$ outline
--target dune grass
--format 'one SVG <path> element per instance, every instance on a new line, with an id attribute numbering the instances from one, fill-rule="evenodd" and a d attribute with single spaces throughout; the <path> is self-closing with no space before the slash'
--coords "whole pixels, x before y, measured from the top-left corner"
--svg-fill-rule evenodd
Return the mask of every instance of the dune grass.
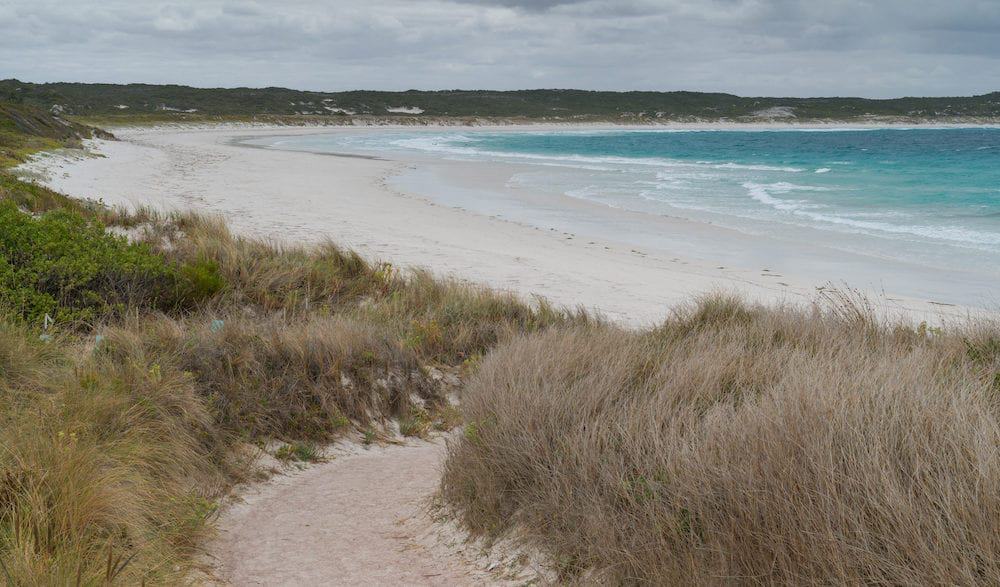
<path id="1" fill-rule="evenodd" d="M 0 249 L 11 278 L 0 283 L 0 390 L 0 578 L 11 584 L 177 583 L 185 578 L 210 526 L 216 501 L 247 474 L 248 446 L 285 440 L 281 460 L 313 460 L 316 445 L 352 432 L 374 441 L 388 418 L 398 419 L 403 434 L 419 436 L 457 423 L 447 396 L 455 390 L 433 373 L 460 370 L 512 335 L 592 319 L 584 314 L 524 303 L 512 295 L 369 261 L 330 242 L 316 247 L 284 246 L 231 234 L 221 219 L 191 214 L 164 214 L 148 209 L 126 212 L 77 203 L 47 189 L 5 178 L 3 220 L 10 246 Z M 56 324 L 43 330 L 42 312 L 52 315 Z M 13 302 L 41 298 L 38 308 Z"/>
<path id="2" fill-rule="evenodd" d="M 68 337 L 42 343 L 35 332 L 7 324 L 0 327 L 0 578 L 10 585 L 58 585 L 154 582 L 177 582 L 188 568 L 185 563 L 206 534 L 205 517 L 212 512 L 211 500 L 227 480 L 226 445 L 191 376 L 154 356 L 133 356 L 122 362 Z"/>
<path id="3" fill-rule="evenodd" d="M 489 355 L 467 386 L 462 407 L 466 422 L 463 437 L 451 445 L 441 491 L 472 531 L 495 536 L 514 530 L 551 556 L 566 580 L 601 581 L 611 584 L 992 584 L 1000 582 L 1000 333 L 997 324 L 956 325 L 939 332 L 878 319 L 864 304 L 845 296 L 810 309 L 754 307 L 729 296 L 710 296 L 676 313 L 654 330 L 636 333 L 607 326 L 576 327 L 517 337 Z"/>

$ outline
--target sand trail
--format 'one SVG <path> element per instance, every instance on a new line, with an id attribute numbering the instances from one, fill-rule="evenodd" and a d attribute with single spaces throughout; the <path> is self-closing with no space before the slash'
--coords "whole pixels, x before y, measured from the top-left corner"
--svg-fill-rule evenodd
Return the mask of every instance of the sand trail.
<path id="1" fill-rule="evenodd" d="M 446 529 L 433 521 L 427 507 L 440 479 L 440 466 L 446 452 L 443 439 L 406 445 L 361 449 L 251 487 L 241 502 L 228 507 L 219 518 L 219 535 L 208 548 L 216 567 L 214 574 L 220 583 L 235 585 L 489 585 L 518 583 L 502 580 L 485 570 L 487 565 L 467 555 L 472 551 L 445 539 Z"/>

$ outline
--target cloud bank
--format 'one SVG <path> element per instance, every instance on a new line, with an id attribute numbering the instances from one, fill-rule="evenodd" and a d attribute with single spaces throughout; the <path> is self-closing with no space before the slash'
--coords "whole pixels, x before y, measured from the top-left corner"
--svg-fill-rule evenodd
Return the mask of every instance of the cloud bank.
<path id="1" fill-rule="evenodd" d="M 746 95 L 895 97 L 905 95 L 961 95 L 1000 90 L 1000 3 L 993 0 L 807 0 L 293 0 L 277 2 L 246 0 L 29 0 L 0 0 L 0 22 L 8 23 L 0 40 L 0 76 L 35 81 L 179 83 L 200 86 L 285 86 L 303 89 L 483 89 L 560 88 L 724 91 Z"/>

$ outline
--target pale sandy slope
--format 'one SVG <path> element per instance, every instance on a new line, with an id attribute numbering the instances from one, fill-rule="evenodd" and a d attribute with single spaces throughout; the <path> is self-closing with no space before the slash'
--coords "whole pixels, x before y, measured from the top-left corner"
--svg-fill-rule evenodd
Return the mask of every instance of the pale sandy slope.
<path id="1" fill-rule="evenodd" d="M 361 448 L 306 469 L 279 476 L 250 490 L 243 502 L 225 509 L 218 523 L 221 532 L 209 548 L 215 560 L 215 578 L 231 585 L 452 585 L 522 584 L 531 574 L 522 570 L 519 581 L 504 577 L 494 562 L 479 555 L 479 549 L 464 546 L 447 527 L 434 522 L 428 511 L 429 499 L 436 487 L 444 446 L 441 440 L 401 446 Z"/>

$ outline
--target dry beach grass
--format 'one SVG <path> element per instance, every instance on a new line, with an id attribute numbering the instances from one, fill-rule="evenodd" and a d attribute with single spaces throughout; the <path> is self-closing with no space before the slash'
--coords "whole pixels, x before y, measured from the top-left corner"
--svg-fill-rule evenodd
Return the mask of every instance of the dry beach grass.
<path id="1" fill-rule="evenodd" d="M 991 584 L 1000 581 L 1000 494 L 1000 420 L 1000 333 L 995 324 L 976 324 L 940 331 L 878 321 L 862 302 L 845 296 L 811 309 L 757 307 L 726 296 L 709 296 L 674 314 L 661 326 L 645 333 L 584 326 L 516 338 L 492 353 L 469 383 L 464 400 L 465 434 L 451 447 L 442 488 L 472 530 L 495 536 L 513 527 L 551 555 L 569 580 L 583 576 L 616 584 Z"/>

